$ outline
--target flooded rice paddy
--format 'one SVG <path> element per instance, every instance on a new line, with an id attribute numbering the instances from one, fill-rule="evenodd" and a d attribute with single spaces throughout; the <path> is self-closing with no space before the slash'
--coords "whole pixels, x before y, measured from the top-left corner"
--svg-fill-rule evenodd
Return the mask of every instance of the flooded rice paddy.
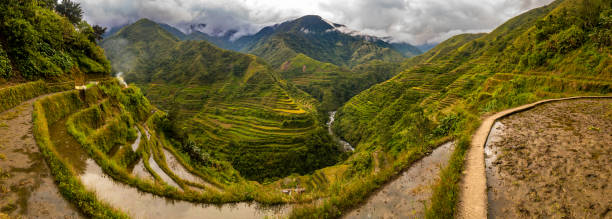
<path id="1" fill-rule="evenodd" d="M 416 162 L 396 179 L 383 187 L 368 199 L 365 204 L 346 215 L 345 218 L 424 218 L 424 211 L 426 203 L 430 198 L 432 190 L 431 187 L 438 178 L 440 169 L 447 165 L 449 159 L 454 149 L 454 143 L 449 142 L 440 146 L 429 155 Z"/>
<path id="2" fill-rule="evenodd" d="M 498 121 L 492 129 L 485 147 L 485 159 L 488 193 L 488 218 L 612 218 L 612 185 L 612 161 L 610 157 L 612 150 L 612 99 L 582 99 L 549 103 L 538 106 L 530 110 L 512 115 Z"/>

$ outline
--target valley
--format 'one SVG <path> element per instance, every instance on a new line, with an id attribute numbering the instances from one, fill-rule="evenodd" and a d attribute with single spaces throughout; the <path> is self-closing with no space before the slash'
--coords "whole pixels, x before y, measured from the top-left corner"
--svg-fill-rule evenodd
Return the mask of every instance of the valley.
<path id="1" fill-rule="evenodd" d="M 80 9 L 78 3 L 28 0 L 0 3 L 0 79 L 0 218 L 62 217 L 71 218 L 449 218 L 610 217 L 609 164 L 605 156 L 610 150 L 612 74 L 612 3 L 606 0 L 559 0 L 525 11 L 487 33 L 463 33 L 449 37 L 425 52 L 416 46 L 362 33 L 316 15 L 300 15 L 246 34 L 234 29 L 212 35 L 204 25 L 166 24 L 164 20 L 138 17 L 111 31 L 89 24 L 82 14 L 65 12 Z"/>

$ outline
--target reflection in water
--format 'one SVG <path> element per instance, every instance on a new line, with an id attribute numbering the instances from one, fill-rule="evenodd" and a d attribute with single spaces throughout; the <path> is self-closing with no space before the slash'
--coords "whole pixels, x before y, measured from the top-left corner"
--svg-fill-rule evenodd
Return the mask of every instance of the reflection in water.
<path id="1" fill-rule="evenodd" d="M 67 118 L 65 118 L 49 126 L 49 131 L 52 142 L 60 156 L 65 160 L 69 160 L 73 168 L 78 174 L 82 174 L 85 169 L 85 162 L 88 156 L 86 152 L 82 149 L 80 144 L 76 140 L 74 137 L 67 132 L 66 123 Z"/>
<path id="2" fill-rule="evenodd" d="M 144 165 L 144 163 L 143 159 L 140 159 L 139 161 L 134 167 L 132 171 L 132 174 L 142 179 L 147 180 L 153 181 L 155 180 L 148 170 L 146 168 Z"/>
<path id="3" fill-rule="evenodd" d="M 217 186 L 215 186 L 205 181 L 201 178 L 193 174 L 186 169 L 177 159 L 171 152 L 165 149 L 163 149 L 166 161 L 168 167 L 175 175 L 184 180 L 202 185 L 206 186 L 208 188 L 214 188 L 218 190 Z"/>
<path id="4" fill-rule="evenodd" d="M 115 181 L 107 175 L 103 173 L 102 169 L 91 159 L 88 158 L 87 155 L 78 142 L 70 135 L 66 132 L 65 123 L 65 119 L 53 125 L 50 129 L 51 138 L 56 147 L 57 152 L 77 170 L 80 179 L 87 189 L 96 193 L 98 198 L 108 203 L 112 206 L 125 212 L 134 218 L 246 218 L 262 218 L 268 216 L 274 218 L 278 218 L 287 214 L 290 209 L 289 205 L 274 207 L 264 207 L 254 203 L 243 203 L 219 205 L 210 205 L 198 204 L 185 201 L 169 199 L 142 192 L 135 188 Z M 156 166 L 158 171 L 163 172 L 157 167 L 157 163 L 150 159 L 151 167 Z"/>
<path id="5" fill-rule="evenodd" d="M 328 113 L 330 114 L 329 118 L 329 122 L 327 123 L 328 127 L 328 131 L 331 136 L 343 146 L 343 149 L 345 152 L 350 151 L 354 151 L 354 148 L 347 142 L 343 140 L 339 137 L 334 134 L 332 129 L 332 125 L 335 120 L 335 118 L 337 111 L 333 111 Z"/>
<path id="6" fill-rule="evenodd" d="M 99 198 L 124 211 L 134 218 L 262 218 L 266 216 L 278 217 L 287 212 L 288 208 L 270 209 L 260 209 L 257 204 L 242 203 L 234 204 L 228 204 L 220 206 L 197 204 L 184 201 L 174 200 L 168 199 L 150 194 L 141 192 L 136 189 L 114 181 L 102 172 L 100 168 L 93 160 L 88 159 L 85 174 L 81 175 L 81 179 L 88 189 L 95 191 Z"/>
<path id="7" fill-rule="evenodd" d="M 500 121 L 495 122 L 490 131 L 484 148 L 485 152 L 485 167 L 487 180 L 488 194 L 488 218 L 496 218 L 496 215 L 503 215 L 507 214 L 503 212 L 503 206 L 509 206 L 505 203 L 509 202 L 502 196 L 496 195 L 498 191 L 496 189 L 504 187 L 499 185 L 503 183 L 502 182 L 498 173 L 494 168 L 494 163 L 497 159 L 498 155 L 501 152 L 499 147 L 494 147 L 494 144 L 503 140 L 503 134 L 506 127 Z"/>
<path id="8" fill-rule="evenodd" d="M 150 168 L 159 176 L 160 176 L 163 181 L 169 185 L 175 187 L 179 189 L 181 188 L 175 181 L 162 170 L 154 159 L 152 154 L 151 154 L 148 161 Z"/>
<path id="9" fill-rule="evenodd" d="M 139 129 L 137 127 L 136 131 L 137 129 L 137 138 L 134 143 L 133 143 L 131 147 L 134 152 L 138 149 L 139 146 L 141 141 L 141 137 L 142 135 Z"/>
<path id="10" fill-rule="evenodd" d="M 439 172 L 442 167 L 446 166 L 451 155 L 454 149 L 454 142 L 449 142 L 440 146 L 436 149 L 428 156 L 416 162 L 398 178 L 385 186 L 379 191 L 367 200 L 365 204 L 359 208 L 352 211 L 345 218 L 424 218 L 425 203 L 431 198 L 431 187 L 435 181 L 439 176 Z"/>

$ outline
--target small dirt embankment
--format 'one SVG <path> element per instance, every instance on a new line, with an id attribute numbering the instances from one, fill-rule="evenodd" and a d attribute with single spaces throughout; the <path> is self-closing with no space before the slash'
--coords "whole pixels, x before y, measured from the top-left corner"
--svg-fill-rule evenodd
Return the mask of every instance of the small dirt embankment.
<path id="1" fill-rule="evenodd" d="M 487 178 L 489 207 L 488 218 L 500 217 L 505 218 L 545 217 L 560 218 L 606 218 L 612 216 L 612 186 L 610 186 L 612 169 L 612 161 L 610 157 L 612 152 L 612 119 L 608 114 L 612 109 L 612 99 L 602 100 L 584 99 L 586 100 L 571 100 L 545 104 L 530 110 L 509 116 L 499 121 L 497 133 L 491 132 L 491 137 L 498 138 L 486 144 Z"/>
<path id="2" fill-rule="evenodd" d="M 16 107 L 7 111 L 0 113 L 0 210 L 3 212 L 15 217 L 36 218 L 77 218 L 81 217 L 78 211 L 62 197 L 53 181 L 53 178 L 37 146 L 32 133 L 32 103 L 37 99 L 33 99 L 22 103 Z"/>

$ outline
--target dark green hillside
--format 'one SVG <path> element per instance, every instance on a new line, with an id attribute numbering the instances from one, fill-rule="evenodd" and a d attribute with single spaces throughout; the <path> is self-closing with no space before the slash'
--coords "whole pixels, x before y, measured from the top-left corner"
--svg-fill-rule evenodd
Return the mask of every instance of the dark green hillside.
<path id="1" fill-rule="evenodd" d="M 417 56 L 423 53 L 420 49 L 410 44 L 406 43 L 391 43 L 392 48 L 397 51 L 404 55 L 406 57 L 412 57 Z"/>
<path id="2" fill-rule="evenodd" d="M 93 42 L 93 30 L 86 22 L 82 21 L 74 25 L 66 18 L 59 15 L 52 10 L 38 5 L 37 1 L 29 0 L 25 1 L 7 0 L 0 3 L 0 86 L 7 82 L 20 82 L 41 79 L 57 81 L 63 81 L 78 78 L 83 78 L 85 74 L 107 74 L 110 70 L 110 64 L 104 56 L 104 51 Z"/>
<path id="3" fill-rule="evenodd" d="M 279 71 L 283 78 L 305 91 L 321 102 L 321 109 L 325 111 L 335 110 L 352 97 L 362 91 L 374 85 L 390 78 L 399 72 L 399 63 L 394 63 L 379 61 L 373 61 L 359 65 L 351 69 L 342 68 L 332 64 L 320 62 L 302 54 L 300 54 L 282 64 Z"/>
<path id="4" fill-rule="evenodd" d="M 103 42 L 112 61 L 128 54 L 132 55 L 131 65 L 112 65 L 116 70 L 125 72 L 127 81 L 137 83 L 154 104 L 169 112 L 171 122 L 169 127 L 175 138 L 181 142 L 184 151 L 205 162 L 228 162 L 232 165 L 223 164 L 225 168 L 235 168 L 246 178 L 260 180 L 287 175 L 293 173 L 305 173 L 335 163 L 338 152 L 325 130 L 317 110 L 317 102 L 308 95 L 283 81 L 264 63 L 253 56 L 223 50 L 203 41 L 179 41 L 152 21 L 142 20 L 125 28 Z M 113 47 L 121 42 L 126 44 L 121 47 Z M 227 178 L 224 181 L 232 181 L 237 179 Z"/>
<path id="5" fill-rule="evenodd" d="M 412 60 L 405 64 L 408 68 L 393 78 L 369 89 L 354 97 L 339 110 L 336 130 L 356 147 L 356 154 L 370 154 L 396 161 L 384 168 L 395 169 L 402 165 L 401 160 L 406 157 L 420 157 L 444 139 L 453 138 L 457 140 L 458 148 L 451 159 L 451 165 L 442 172 L 440 184 L 434 189 L 434 195 L 427 216 L 433 218 L 453 217 L 454 213 L 463 158 L 472 132 L 478 125 L 478 118 L 485 114 L 548 98 L 582 95 L 609 95 L 612 91 L 612 63 L 611 48 L 612 2 L 597 0 L 561 0 L 544 7 L 532 10 L 508 21 L 489 34 L 481 35 L 463 35 L 452 38 L 423 55 Z M 296 211 L 294 217 L 313 213 L 333 215 L 354 204 L 355 197 L 364 197 L 364 191 L 374 188 L 386 177 L 384 170 L 370 181 L 364 182 L 362 186 L 346 187 L 343 194 L 330 199 L 330 205 L 316 209 L 308 208 Z"/>

